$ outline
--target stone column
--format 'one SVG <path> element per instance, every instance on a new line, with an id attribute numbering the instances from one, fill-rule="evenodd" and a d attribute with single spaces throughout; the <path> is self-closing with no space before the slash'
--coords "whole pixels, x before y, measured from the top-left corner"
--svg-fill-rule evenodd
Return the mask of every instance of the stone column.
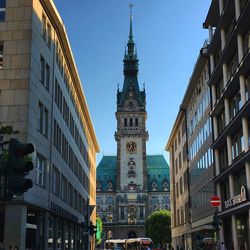
<path id="1" fill-rule="evenodd" d="M 239 0 L 235 0 L 235 13 L 236 21 L 237 21 L 240 15 L 240 4 Z"/>
<path id="2" fill-rule="evenodd" d="M 230 198 L 233 198 L 234 196 L 234 183 L 233 176 L 231 173 L 229 176 L 229 184 Z"/>
<path id="3" fill-rule="evenodd" d="M 232 158 L 232 139 L 230 135 L 228 135 L 227 138 L 227 146 L 228 160 L 228 166 L 232 164 L 233 159 Z"/>
<path id="4" fill-rule="evenodd" d="M 221 46 L 222 52 L 225 47 L 226 41 L 226 34 L 224 29 L 221 29 Z"/>
<path id="5" fill-rule="evenodd" d="M 242 75 L 241 74 L 239 78 L 240 86 L 240 92 L 242 103 L 243 106 L 246 102 L 246 84 L 245 77 Z"/>
<path id="6" fill-rule="evenodd" d="M 5 210 L 5 216 L 4 237 L 4 244 L 7 250 L 10 246 L 16 246 L 20 249 L 25 249 L 26 233 L 27 210 L 27 206 L 23 205 L 7 204 Z"/>
<path id="7" fill-rule="evenodd" d="M 227 126 L 229 124 L 230 120 L 230 108 L 229 101 L 226 97 L 226 99 L 224 99 L 225 113 L 225 125 Z"/>
<path id="8" fill-rule="evenodd" d="M 247 189 L 247 193 L 249 196 L 250 192 L 250 162 L 246 162 L 245 166 L 246 176 Z M 249 225 L 250 227 L 250 224 Z"/>
<path id="9" fill-rule="evenodd" d="M 48 249 L 48 245 L 49 231 L 49 212 L 45 212 L 44 217 L 44 249 L 46 250 Z M 62 245 L 63 247 L 64 243 L 62 240 Z M 61 235 L 61 239 L 63 238 Z M 61 226 L 62 228 L 62 225 Z"/>
<path id="10" fill-rule="evenodd" d="M 217 117 L 213 117 L 213 121 L 214 133 L 214 139 L 216 140 L 218 136 L 218 122 Z"/>
<path id="11" fill-rule="evenodd" d="M 239 249 L 238 246 L 237 230 L 236 225 L 236 216 L 234 215 L 232 215 L 232 233 L 233 239 L 234 249 Z"/>
<path id="12" fill-rule="evenodd" d="M 220 170 L 219 155 L 219 150 L 217 149 L 214 150 L 215 161 L 215 165 L 216 175 L 215 173 L 216 176 L 220 174 Z"/>
<path id="13" fill-rule="evenodd" d="M 243 47 L 243 38 L 241 34 L 238 34 L 237 37 L 238 51 L 238 58 L 239 64 L 243 58 L 244 54 Z"/>
<path id="14" fill-rule="evenodd" d="M 213 72 L 215 67 L 214 56 L 213 54 L 210 54 L 210 68 L 211 74 Z"/>
<path id="15" fill-rule="evenodd" d="M 228 68 L 226 63 L 223 63 L 223 81 L 224 89 L 226 87 L 228 80 Z"/>
<path id="16" fill-rule="evenodd" d="M 215 85 L 213 85 L 211 86 L 212 92 L 212 106 L 214 106 L 216 102 L 217 98 L 216 97 L 216 89 Z"/>
<path id="17" fill-rule="evenodd" d="M 217 195 L 220 197 L 222 197 L 221 191 L 221 187 L 219 182 L 216 186 Z M 218 208 L 219 212 L 223 211 L 222 210 L 222 203 Z"/>
<path id="18" fill-rule="evenodd" d="M 223 0 L 219 0 L 219 14 L 221 15 L 224 8 L 224 4 Z"/>
<path id="19" fill-rule="evenodd" d="M 211 25 L 208 26 L 209 34 L 209 42 L 211 42 L 213 35 L 213 30 Z"/>
<path id="20" fill-rule="evenodd" d="M 247 117 L 243 117 L 242 120 L 243 136 L 243 149 L 246 153 L 249 149 L 249 134 L 248 125 L 248 121 Z"/>

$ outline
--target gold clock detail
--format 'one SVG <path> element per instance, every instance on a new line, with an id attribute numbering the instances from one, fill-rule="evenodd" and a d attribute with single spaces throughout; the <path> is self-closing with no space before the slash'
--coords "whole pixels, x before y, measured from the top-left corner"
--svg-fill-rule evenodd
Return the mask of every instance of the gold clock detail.
<path id="1" fill-rule="evenodd" d="M 130 141 L 126 144 L 126 148 L 127 152 L 132 153 L 136 152 L 137 146 L 135 142 L 134 141 Z"/>

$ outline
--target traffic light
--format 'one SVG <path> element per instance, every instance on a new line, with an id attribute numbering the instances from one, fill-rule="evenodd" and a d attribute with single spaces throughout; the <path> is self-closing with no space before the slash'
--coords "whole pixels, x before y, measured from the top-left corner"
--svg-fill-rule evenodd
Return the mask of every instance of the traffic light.
<path id="1" fill-rule="evenodd" d="M 95 225 L 94 226 L 92 222 L 90 222 L 89 231 L 90 235 L 92 235 L 96 234 L 97 230 L 97 227 Z"/>
<path id="2" fill-rule="evenodd" d="M 33 144 L 29 143 L 28 144 L 19 142 L 17 139 L 10 139 L 9 144 L 9 155 L 7 165 L 7 169 L 6 171 L 8 180 L 7 183 L 7 191 L 9 195 L 19 195 L 27 191 L 33 186 L 33 183 L 31 179 L 22 178 L 26 175 L 34 168 L 32 161 L 24 157 L 33 152 L 34 152 L 34 148 Z"/>
<path id="3" fill-rule="evenodd" d="M 219 227 L 221 224 L 219 220 L 219 218 L 217 214 L 216 213 L 213 217 L 212 225 L 215 230 L 218 231 L 219 229 Z"/>

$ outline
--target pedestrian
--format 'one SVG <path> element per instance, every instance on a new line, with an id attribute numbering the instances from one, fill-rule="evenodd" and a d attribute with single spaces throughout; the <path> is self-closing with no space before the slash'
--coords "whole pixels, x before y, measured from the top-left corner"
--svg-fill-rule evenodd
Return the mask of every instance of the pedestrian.
<path id="1" fill-rule="evenodd" d="M 221 242 L 220 249 L 221 250 L 227 250 L 224 244 L 224 242 Z"/>

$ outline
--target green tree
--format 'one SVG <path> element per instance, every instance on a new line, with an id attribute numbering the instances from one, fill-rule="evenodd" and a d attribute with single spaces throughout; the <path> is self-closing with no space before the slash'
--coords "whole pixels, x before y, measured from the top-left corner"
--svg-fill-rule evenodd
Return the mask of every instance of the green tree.
<path id="1" fill-rule="evenodd" d="M 171 214 L 169 210 L 159 210 L 161 211 L 156 211 L 149 215 L 146 220 L 145 223 L 145 232 L 146 236 L 151 238 L 155 244 L 160 243 L 160 244 L 165 246 L 166 244 L 171 242 Z"/>
<path id="2" fill-rule="evenodd" d="M 101 240 L 102 230 L 102 221 L 100 217 L 98 216 L 96 216 L 96 225 L 97 229 L 96 238 L 96 244 L 99 245 L 101 243 L 102 239 Z"/>

